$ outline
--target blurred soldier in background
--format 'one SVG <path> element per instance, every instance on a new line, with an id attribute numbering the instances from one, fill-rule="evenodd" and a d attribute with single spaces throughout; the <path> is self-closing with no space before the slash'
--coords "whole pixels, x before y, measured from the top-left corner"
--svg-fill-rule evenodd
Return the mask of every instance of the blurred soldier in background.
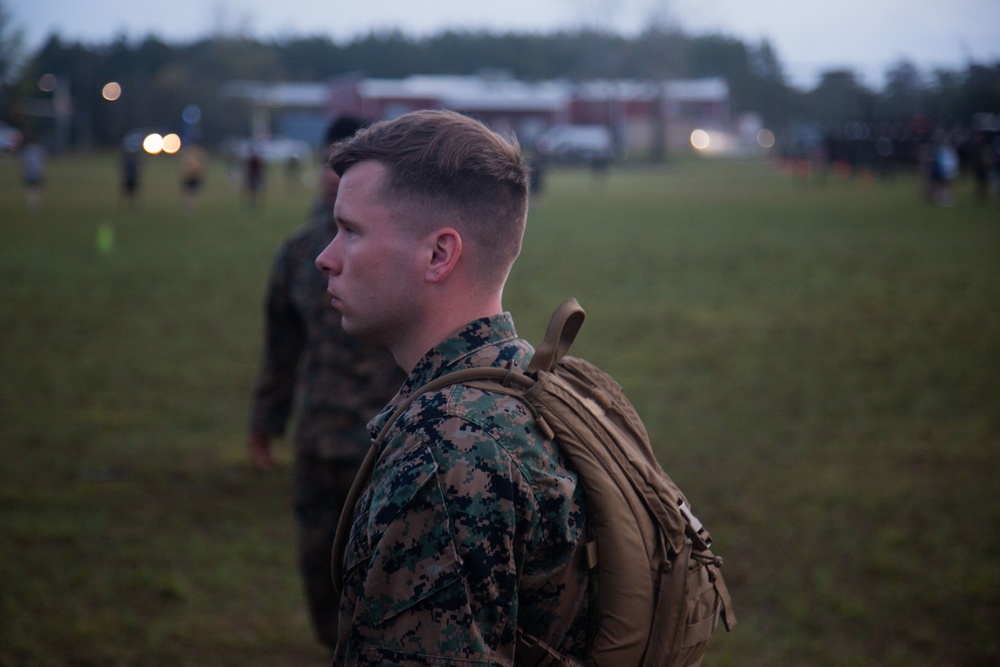
<path id="1" fill-rule="evenodd" d="M 138 148 L 126 144 L 122 150 L 121 157 L 122 197 L 126 204 L 131 207 L 134 203 L 139 189 L 140 169 Z"/>
<path id="2" fill-rule="evenodd" d="M 27 143 L 21 151 L 22 174 L 28 211 L 33 214 L 39 212 L 41 208 L 46 168 L 47 152 L 41 144 L 34 141 Z"/>
<path id="3" fill-rule="evenodd" d="M 193 213 L 199 197 L 204 178 L 207 159 L 205 152 L 199 146 L 195 145 L 185 148 L 182 156 L 181 173 L 181 181 L 184 209 L 189 214 Z"/>
<path id="4" fill-rule="evenodd" d="M 299 560 L 314 629 L 320 641 L 333 650 L 339 601 L 333 590 L 330 571 L 330 554 L 339 516 L 354 477 L 371 441 L 365 425 L 397 391 L 404 377 L 389 352 L 346 335 L 340 325 L 340 315 L 330 304 L 324 279 L 314 261 L 335 235 L 332 212 L 340 178 L 324 164 L 322 169 L 321 194 L 307 223 L 287 239 L 275 256 L 266 302 L 265 336 L 261 366 L 252 402 L 248 444 L 250 459 L 259 470 L 273 469 L 272 438 L 284 434 L 295 404 L 299 411 L 294 438 L 294 506 L 298 527 Z M 333 124 L 326 135 L 328 144 L 353 135 L 361 123 L 344 117 Z"/>

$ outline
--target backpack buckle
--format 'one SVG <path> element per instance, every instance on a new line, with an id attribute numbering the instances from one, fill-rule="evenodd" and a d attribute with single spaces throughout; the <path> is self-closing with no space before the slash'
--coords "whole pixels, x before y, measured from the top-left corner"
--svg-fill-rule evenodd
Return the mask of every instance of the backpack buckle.
<path id="1" fill-rule="evenodd" d="M 712 543 L 712 539 L 710 535 L 699 520 L 692 513 L 684 500 L 679 498 L 678 501 L 678 507 L 686 522 L 686 533 L 691 540 L 697 551 L 704 551 L 709 549 Z"/>

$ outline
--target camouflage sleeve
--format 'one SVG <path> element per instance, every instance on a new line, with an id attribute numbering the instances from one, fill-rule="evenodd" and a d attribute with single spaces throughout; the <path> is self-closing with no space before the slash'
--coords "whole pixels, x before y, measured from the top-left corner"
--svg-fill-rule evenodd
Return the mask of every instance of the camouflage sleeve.
<path id="1" fill-rule="evenodd" d="M 303 349 L 305 332 L 304 325 L 291 300 L 286 247 L 276 257 L 272 270 L 264 309 L 265 319 L 264 342 L 257 381 L 253 393 L 249 425 L 250 432 L 280 435 L 284 433 L 292 410 L 299 360 Z"/>
<path id="2" fill-rule="evenodd" d="M 390 460 L 380 464 L 369 493 L 366 516 L 355 517 L 355 528 L 346 557 L 345 595 L 353 598 L 345 608 L 354 607 L 353 618 L 340 618 L 349 636 L 345 663 L 370 665 L 513 664 L 515 622 L 508 622 L 518 609 L 517 563 L 523 561 L 524 541 L 519 536 L 530 530 L 534 513 L 531 490 L 504 449 L 491 435 L 462 418 L 450 417 L 431 423 L 419 422 L 418 430 L 390 445 Z"/>

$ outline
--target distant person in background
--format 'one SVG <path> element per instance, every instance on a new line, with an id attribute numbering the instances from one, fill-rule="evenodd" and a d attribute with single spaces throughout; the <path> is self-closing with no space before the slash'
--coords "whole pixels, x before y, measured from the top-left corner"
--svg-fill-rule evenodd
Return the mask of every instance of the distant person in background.
<path id="1" fill-rule="evenodd" d="M 953 187 L 959 171 L 959 157 L 951 139 L 948 135 L 942 132 L 937 135 L 933 150 L 931 170 L 932 201 L 939 206 L 952 207 L 955 203 Z"/>
<path id="2" fill-rule="evenodd" d="M 284 434 L 297 401 L 298 417 L 294 440 L 294 509 L 298 527 L 299 562 L 314 631 L 322 643 L 333 650 L 339 601 L 333 590 L 330 569 L 331 549 L 341 509 L 358 468 L 371 442 L 365 424 L 385 405 L 402 384 L 403 374 L 387 351 L 344 334 L 338 312 L 330 306 L 325 280 L 313 262 L 335 235 L 332 213 L 340 178 L 324 164 L 321 171 L 321 193 L 306 224 L 291 234 L 275 256 L 266 300 L 264 348 L 250 415 L 248 447 L 250 459 L 260 471 L 273 469 L 272 439 Z M 328 128 L 327 143 L 354 135 L 361 123 L 345 117 Z"/>
<path id="3" fill-rule="evenodd" d="M 917 159 L 919 168 L 922 199 L 929 204 L 933 204 L 935 196 L 935 146 L 933 142 L 930 138 L 926 138 L 918 145 L 918 150 Z"/>
<path id="4" fill-rule="evenodd" d="M 240 193 L 242 188 L 243 175 L 244 171 L 244 161 L 237 150 L 231 149 L 225 151 L 227 179 L 231 191 L 235 193 Z"/>
<path id="5" fill-rule="evenodd" d="M 181 177 L 183 200 L 185 211 L 189 214 L 194 213 L 203 183 L 207 159 L 203 149 L 195 145 L 184 149 L 182 157 Z"/>
<path id="6" fill-rule="evenodd" d="M 41 208 L 46 169 L 47 153 L 44 147 L 36 142 L 29 142 L 21 151 L 22 174 L 25 191 L 27 210 L 33 214 L 39 212 Z"/>
<path id="7" fill-rule="evenodd" d="M 121 157 L 122 187 L 122 196 L 126 204 L 131 207 L 134 203 L 139 189 L 140 179 L 139 152 L 131 147 L 127 146 L 123 149 Z"/>
<path id="8" fill-rule="evenodd" d="M 993 149 L 985 132 L 978 132 L 972 140 L 970 162 L 975 185 L 975 195 L 977 203 L 981 205 L 988 204 L 990 197 L 990 179 L 993 169 Z"/>
<path id="9" fill-rule="evenodd" d="M 264 163 L 256 147 L 252 146 L 246 161 L 245 185 L 246 189 L 247 203 L 252 210 L 257 208 L 264 184 Z"/>
<path id="10" fill-rule="evenodd" d="M 529 189 L 531 196 L 536 200 L 540 199 L 545 189 L 545 180 L 547 165 L 546 157 L 535 148 L 530 155 L 530 177 Z"/>

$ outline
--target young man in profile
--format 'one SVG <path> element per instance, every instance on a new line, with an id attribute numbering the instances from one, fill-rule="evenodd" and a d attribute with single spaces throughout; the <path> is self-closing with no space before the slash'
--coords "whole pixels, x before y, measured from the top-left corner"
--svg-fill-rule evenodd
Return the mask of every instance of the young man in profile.
<path id="1" fill-rule="evenodd" d="M 334 664 L 369 665 L 514 664 L 518 633 L 522 631 L 573 657 L 582 656 L 585 647 L 588 575 L 580 555 L 586 538 L 583 491 L 556 444 L 540 434 L 529 411 L 515 398 L 460 385 L 423 395 L 390 427 L 370 479 L 355 508 L 343 564 L 344 580 Z M 526 367 L 534 349 L 519 337 L 501 302 L 505 281 L 520 250 L 528 206 L 528 171 L 518 148 L 478 122 L 448 111 L 420 111 L 374 125 L 337 147 L 329 163 L 342 178 L 334 213 L 338 234 L 316 260 L 327 277 L 327 290 L 347 332 L 387 347 L 408 377 L 399 393 L 368 427 L 376 434 L 400 401 L 431 379 L 467 366 Z"/>

